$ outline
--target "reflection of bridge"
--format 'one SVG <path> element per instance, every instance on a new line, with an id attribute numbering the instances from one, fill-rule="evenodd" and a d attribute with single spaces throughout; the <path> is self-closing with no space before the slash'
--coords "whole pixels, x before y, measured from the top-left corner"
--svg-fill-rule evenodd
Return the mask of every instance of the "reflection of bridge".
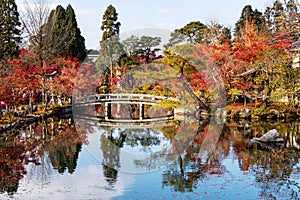
<path id="1" fill-rule="evenodd" d="M 112 128 L 118 128 L 135 129 L 152 128 L 156 127 L 160 128 L 168 126 L 173 126 L 173 123 L 171 123 L 177 120 L 167 119 L 169 120 L 161 120 L 155 119 L 158 121 L 152 121 L 146 122 L 142 121 L 138 122 L 125 122 L 127 123 L 116 121 L 118 122 L 108 121 L 103 121 L 96 117 L 79 115 L 75 115 L 74 117 L 76 118 L 76 123 L 80 123 L 90 125 L 96 125 L 101 127 Z"/>
<path id="2" fill-rule="evenodd" d="M 149 118 L 145 118 L 144 113 L 144 105 L 153 105 L 161 101 L 165 100 L 169 100 L 178 101 L 178 99 L 170 97 L 160 96 L 141 94 L 96 94 L 92 95 L 79 97 L 74 98 L 73 103 L 74 108 L 101 104 L 104 105 L 104 121 L 111 122 L 146 122 L 166 120 L 175 118 L 173 113 L 169 115 L 165 116 L 153 117 Z M 121 104 L 138 105 L 139 117 L 138 119 L 115 119 L 111 118 L 111 104 Z"/>

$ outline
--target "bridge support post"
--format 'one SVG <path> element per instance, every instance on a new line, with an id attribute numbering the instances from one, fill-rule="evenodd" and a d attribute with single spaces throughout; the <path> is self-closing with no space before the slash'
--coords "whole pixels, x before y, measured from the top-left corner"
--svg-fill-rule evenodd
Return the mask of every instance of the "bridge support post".
<path id="1" fill-rule="evenodd" d="M 111 104 L 109 102 L 105 102 L 104 104 L 105 114 L 105 120 L 107 120 L 111 118 Z"/>
<path id="2" fill-rule="evenodd" d="M 144 104 L 140 103 L 139 104 L 139 120 L 143 120 L 144 118 Z"/>

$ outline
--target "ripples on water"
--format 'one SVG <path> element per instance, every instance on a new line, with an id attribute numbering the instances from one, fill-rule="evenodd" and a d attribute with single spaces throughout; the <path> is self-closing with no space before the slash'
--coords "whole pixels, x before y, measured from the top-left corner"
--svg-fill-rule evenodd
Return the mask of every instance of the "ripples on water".
<path id="1" fill-rule="evenodd" d="M 174 121 L 163 124 L 156 123 L 152 126 L 139 126 L 106 128 L 97 124 L 88 124 L 83 122 L 74 126 L 72 119 L 49 119 L 29 126 L 22 130 L 16 130 L 12 133 L 3 135 L 0 140 L 0 199 L 10 198 L 15 199 L 142 199 L 168 199 L 172 198 L 183 199 L 206 199 L 299 199 L 300 183 L 299 179 L 300 165 L 300 129 L 299 122 L 280 123 L 270 122 L 227 122 L 215 146 L 207 151 L 203 151 L 203 142 L 209 138 L 209 123 L 194 121 Z M 251 138 L 259 136 L 273 128 L 277 128 L 286 142 L 281 146 L 269 146 L 262 144 L 254 144 L 250 142 Z"/>

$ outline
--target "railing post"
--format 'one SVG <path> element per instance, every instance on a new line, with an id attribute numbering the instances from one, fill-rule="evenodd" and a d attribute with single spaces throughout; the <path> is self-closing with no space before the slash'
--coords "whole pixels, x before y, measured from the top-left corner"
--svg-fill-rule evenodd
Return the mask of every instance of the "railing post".
<path id="1" fill-rule="evenodd" d="M 111 106 L 110 102 L 106 102 L 104 103 L 105 115 L 105 120 L 107 120 L 111 118 Z"/>
<path id="2" fill-rule="evenodd" d="M 143 120 L 144 118 L 144 104 L 143 103 L 139 103 L 139 120 Z"/>

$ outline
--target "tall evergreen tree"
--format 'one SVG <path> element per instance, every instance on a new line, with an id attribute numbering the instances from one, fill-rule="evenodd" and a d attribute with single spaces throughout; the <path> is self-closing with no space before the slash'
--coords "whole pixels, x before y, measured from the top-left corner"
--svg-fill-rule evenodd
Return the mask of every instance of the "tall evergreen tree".
<path id="1" fill-rule="evenodd" d="M 119 19 L 118 18 L 118 13 L 117 13 L 115 8 L 111 5 L 109 5 L 105 11 L 103 17 L 103 19 L 101 29 L 103 31 L 102 40 L 103 41 L 108 39 L 113 36 L 118 35 L 119 35 L 119 29 L 121 25 L 121 23 L 116 21 Z"/>
<path id="2" fill-rule="evenodd" d="M 69 5 L 66 10 L 60 5 L 58 5 L 55 10 L 51 11 L 47 21 L 43 26 L 39 34 L 42 38 L 40 44 L 36 43 L 32 43 L 33 46 L 38 49 L 41 49 L 40 54 L 42 54 L 42 60 L 48 60 L 54 57 L 63 56 L 77 57 L 82 62 L 86 56 L 85 41 L 77 25 L 76 17 L 73 8 Z"/>
<path id="3" fill-rule="evenodd" d="M 76 17 L 75 13 L 71 5 L 68 5 L 66 11 L 66 21 L 67 29 L 69 34 L 68 44 L 66 48 L 66 54 L 72 57 L 75 57 L 82 61 L 86 58 L 86 53 L 85 40 L 81 33 L 80 29 L 79 29 L 77 24 Z"/>
<path id="4" fill-rule="evenodd" d="M 294 40 L 298 48 L 299 48 L 299 44 L 300 40 L 299 41 L 300 23 L 300 19 L 299 4 L 294 0 L 289 0 L 286 5 L 286 17 L 287 15 L 286 24 L 286 29 L 291 31 L 290 32 L 291 38 Z"/>
<path id="5" fill-rule="evenodd" d="M 261 12 L 259 12 L 256 8 L 253 12 L 252 6 L 251 5 L 247 5 L 243 8 L 240 19 L 238 21 L 235 25 L 234 32 L 234 36 L 238 38 L 239 37 L 241 36 L 241 32 L 243 29 L 245 25 L 246 20 L 247 21 L 256 25 L 259 32 L 260 31 L 264 30 L 264 17 Z"/>
<path id="6" fill-rule="evenodd" d="M 104 83 L 103 83 L 105 92 L 109 92 L 109 87 L 111 84 L 108 78 L 112 78 L 116 76 L 114 68 L 124 52 L 124 48 L 120 41 L 119 34 L 119 30 L 121 23 L 117 21 L 118 19 L 118 14 L 113 6 L 109 5 L 105 11 L 103 15 L 103 19 L 101 29 L 103 31 L 102 38 L 100 42 L 100 58 L 96 64 L 99 71 L 104 78 Z"/>
<path id="7" fill-rule="evenodd" d="M 55 57 L 61 56 L 66 50 L 66 46 L 65 44 L 67 40 L 68 42 L 68 36 L 66 26 L 65 14 L 66 12 L 64 8 L 60 5 L 58 5 L 55 10 L 51 11 L 47 21 L 42 27 L 40 32 L 37 37 L 41 37 L 41 42 L 39 43 L 35 43 L 31 40 L 33 47 L 41 51 L 36 53 L 41 56 L 41 60 L 44 61 L 51 60 Z"/>
<path id="8" fill-rule="evenodd" d="M 14 0 L 0 0 L 0 60 L 5 59 L 16 57 L 19 55 L 19 44 L 21 40 L 21 32 L 19 28 L 20 28 L 21 24 L 19 20 L 19 14 L 17 10 L 17 6 Z"/>

